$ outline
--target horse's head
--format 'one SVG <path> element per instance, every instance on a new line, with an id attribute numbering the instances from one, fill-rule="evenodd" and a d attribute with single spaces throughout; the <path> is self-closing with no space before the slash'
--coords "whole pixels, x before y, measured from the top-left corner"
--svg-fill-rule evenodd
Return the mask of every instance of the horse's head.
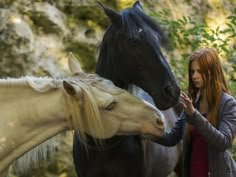
<path id="1" fill-rule="evenodd" d="M 139 99 L 126 91 L 115 86 L 112 82 L 97 75 L 90 74 L 90 75 L 83 73 L 78 62 L 75 58 L 71 57 L 69 59 L 69 67 L 74 75 L 69 81 L 64 81 L 63 86 L 66 92 L 70 95 L 76 98 L 81 99 L 81 106 L 83 106 L 84 118 L 91 119 L 92 113 L 97 111 L 100 115 L 96 115 L 95 120 L 88 121 L 86 120 L 80 121 L 80 123 L 84 123 L 83 128 L 86 133 L 96 138 L 108 138 L 117 135 L 138 134 L 161 135 L 164 131 L 165 125 L 164 127 L 163 117 L 160 111 L 150 104 Z M 97 133 L 93 130 L 96 128 L 96 124 L 93 124 L 93 127 L 91 121 L 99 121 L 102 129 L 102 133 Z M 92 100 L 93 104 L 90 104 Z"/>
<path id="2" fill-rule="evenodd" d="M 143 89 L 151 95 L 157 107 L 162 110 L 174 106 L 177 102 L 179 97 L 180 91 L 179 87 L 176 82 L 175 78 L 161 50 L 161 44 L 165 44 L 166 40 L 165 36 L 161 28 L 144 13 L 141 5 L 137 1 L 132 8 L 125 9 L 120 14 L 111 9 L 103 6 L 104 10 L 111 22 L 111 24 L 108 28 L 105 34 L 101 45 L 98 63 L 96 68 L 98 74 L 111 80 L 118 86 L 124 88 L 129 84 L 135 84 Z"/>

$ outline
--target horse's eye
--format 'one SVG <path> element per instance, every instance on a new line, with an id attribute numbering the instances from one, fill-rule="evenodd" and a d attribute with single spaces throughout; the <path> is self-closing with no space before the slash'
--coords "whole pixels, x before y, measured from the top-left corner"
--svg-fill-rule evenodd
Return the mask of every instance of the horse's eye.
<path id="1" fill-rule="evenodd" d="M 105 109 L 108 110 L 112 110 L 115 106 L 117 103 L 118 102 L 114 101 L 112 102 L 108 105 L 107 105 Z"/>

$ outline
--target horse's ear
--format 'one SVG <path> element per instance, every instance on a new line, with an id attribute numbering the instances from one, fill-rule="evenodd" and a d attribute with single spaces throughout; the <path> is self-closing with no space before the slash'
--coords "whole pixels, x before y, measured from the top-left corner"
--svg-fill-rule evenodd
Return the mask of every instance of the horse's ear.
<path id="1" fill-rule="evenodd" d="M 71 51 L 68 56 L 68 65 L 70 70 L 72 74 L 80 72 L 84 72 L 83 71 L 79 62 L 76 58 L 72 53 Z"/>
<path id="2" fill-rule="evenodd" d="M 106 14 L 109 18 L 112 23 L 113 24 L 117 27 L 121 27 L 122 25 L 122 19 L 121 15 L 112 9 L 104 6 L 101 2 L 98 1 L 99 4 L 103 9 Z"/>
<path id="3" fill-rule="evenodd" d="M 72 96 L 80 97 L 82 93 L 81 88 L 74 84 L 68 81 L 65 81 L 64 79 L 63 83 L 63 87 L 67 94 L 71 95 Z"/>
<path id="4" fill-rule="evenodd" d="M 142 11 L 143 9 L 139 1 L 137 1 L 133 4 L 133 8 L 137 9 Z"/>

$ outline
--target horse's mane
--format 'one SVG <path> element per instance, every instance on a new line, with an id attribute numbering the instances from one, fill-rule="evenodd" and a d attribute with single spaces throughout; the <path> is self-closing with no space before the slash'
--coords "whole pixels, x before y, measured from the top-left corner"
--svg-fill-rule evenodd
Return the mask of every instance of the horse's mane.
<path id="1" fill-rule="evenodd" d="M 38 166 L 40 161 L 45 160 L 51 158 L 54 153 L 55 153 L 55 149 L 58 147 L 57 138 L 57 137 L 53 138 L 52 138 L 46 141 L 32 149 L 28 152 L 15 161 L 12 165 L 13 169 L 19 174 L 26 174 L 30 168 Z"/>
<path id="2" fill-rule="evenodd" d="M 14 78 L 4 78 L 0 79 L 0 86 L 3 87 L 24 87 L 29 85 L 32 88 L 37 91 L 42 92 L 46 92 L 52 89 L 59 88 L 59 85 L 61 80 L 59 78 L 58 80 L 50 78 L 51 77 L 40 77 L 28 76 L 24 76 L 26 77 Z"/>
<path id="3" fill-rule="evenodd" d="M 143 10 L 133 8 L 130 8 L 123 10 L 120 14 L 122 18 L 123 27 L 126 31 L 128 37 L 132 39 L 139 39 L 142 30 L 142 33 L 149 42 L 153 41 L 153 32 L 156 32 L 158 38 L 163 47 L 169 47 L 169 39 L 168 37 L 158 23 L 151 18 L 142 11 Z M 113 40 L 112 39 L 117 36 L 114 36 L 114 31 L 119 30 L 115 25 L 111 24 L 107 29 L 100 47 L 102 48 L 104 44 L 108 45 L 109 46 L 114 46 L 109 44 L 113 42 Z M 109 50 L 106 51 L 109 52 Z"/>

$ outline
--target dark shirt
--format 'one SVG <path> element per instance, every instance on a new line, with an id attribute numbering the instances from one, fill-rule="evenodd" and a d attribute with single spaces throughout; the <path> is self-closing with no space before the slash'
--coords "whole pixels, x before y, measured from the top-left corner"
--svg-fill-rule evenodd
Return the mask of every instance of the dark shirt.
<path id="1" fill-rule="evenodd" d="M 191 151 L 190 169 L 190 177 L 208 177 L 208 170 L 209 172 L 208 165 L 208 148 L 207 143 L 203 138 L 198 132 L 196 128 L 192 127 L 191 132 L 191 137 L 192 143 L 191 147 L 192 153 Z"/>

